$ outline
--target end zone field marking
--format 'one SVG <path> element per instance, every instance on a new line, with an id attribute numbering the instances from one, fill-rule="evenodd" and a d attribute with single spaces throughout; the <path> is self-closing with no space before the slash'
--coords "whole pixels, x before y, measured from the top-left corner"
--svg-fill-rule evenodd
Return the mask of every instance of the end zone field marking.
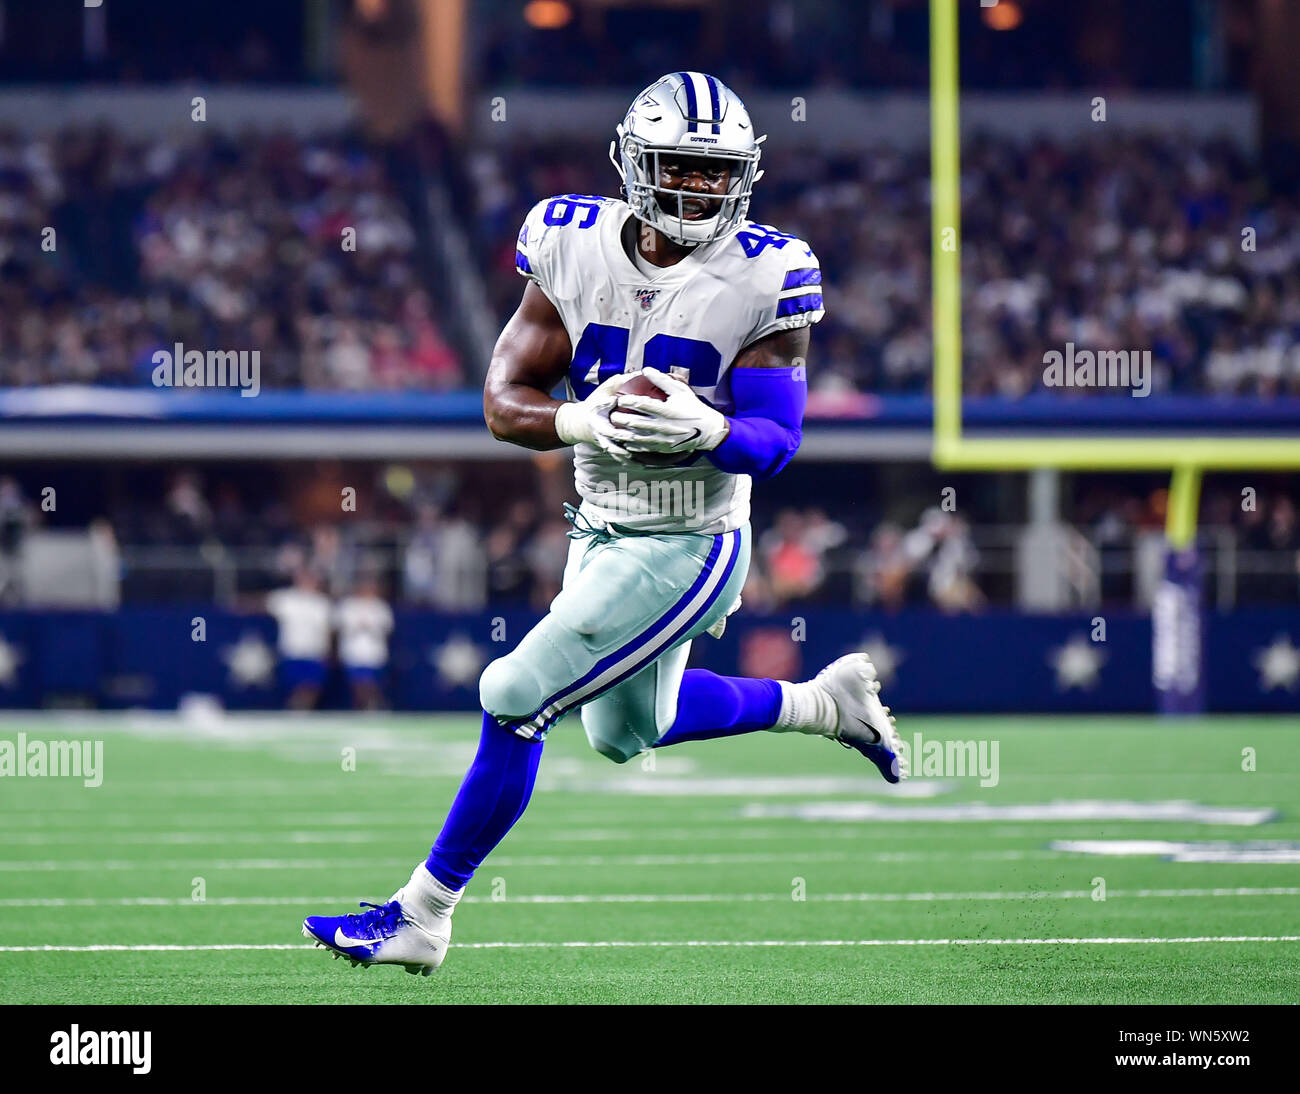
<path id="1" fill-rule="evenodd" d="M 356 894 L 344 896 L 257 896 L 211 897 L 202 902 L 180 897 L 56 898 L 0 898 L 0 908 L 24 908 L 157 906 L 178 907 L 284 906 L 351 903 L 357 899 Z M 530 894 L 499 901 L 487 896 L 466 895 L 461 904 L 522 904 L 531 905 L 791 902 L 789 892 L 733 894 Z M 1043 900 L 1056 899 L 1093 899 L 1094 890 L 1070 890 L 806 894 L 806 902 L 848 903 L 863 902 L 897 903 L 910 902 Z M 1300 896 L 1300 887 L 1240 888 L 1215 888 L 1108 890 L 1108 898 L 1177 898 L 1279 896 Z"/>
<path id="2" fill-rule="evenodd" d="M 661 948 L 781 948 L 1066 945 L 1192 944 L 1230 943 L 1300 943 L 1300 935 L 1292 936 L 1233 936 L 1135 937 L 1023 938 L 997 939 L 979 938 L 819 940 L 649 940 L 477 942 L 456 944 L 458 949 Z M 14 953 L 181 952 L 293 950 L 309 951 L 316 948 L 312 944 L 149 944 L 135 945 L 113 944 L 78 946 L 0 946 L 0 952 Z"/>

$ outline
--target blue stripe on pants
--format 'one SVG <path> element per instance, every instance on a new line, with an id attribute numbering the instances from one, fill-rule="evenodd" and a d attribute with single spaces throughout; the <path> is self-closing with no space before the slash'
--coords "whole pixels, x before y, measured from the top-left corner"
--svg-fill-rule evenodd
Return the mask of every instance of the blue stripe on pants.
<path id="1" fill-rule="evenodd" d="M 529 717 L 511 721 L 516 733 L 525 736 L 544 735 L 563 715 L 577 706 L 591 701 L 658 658 L 715 606 L 733 571 L 740 552 L 739 530 L 712 537 L 714 542 L 699 574 L 688 590 L 646 630 L 612 653 L 602 658 L 578 680 L 562 688 L 551 696 Z M 678 618 L 683 609 L 701 592 L 713 573 L 729 536 L 733 548 L 725 568 L 712 591 L 689 617 L 675 626 L 664 641 L 661 636 Z M 596 689 L 583 693 L 582 689 L 620 663 L 625 663 L 615 678 L 606 681 Z"/>

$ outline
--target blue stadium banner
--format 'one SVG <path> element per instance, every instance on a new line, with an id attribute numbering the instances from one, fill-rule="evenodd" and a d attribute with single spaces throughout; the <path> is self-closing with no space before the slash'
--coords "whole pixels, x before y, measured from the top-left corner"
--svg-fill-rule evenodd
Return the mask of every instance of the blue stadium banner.
<path id="1" fill-rule="evenodd" d="M 1173 623 L 1168 646 L 1154 645 L 1151 618 L 1134 613 L 1107 612 L 1104 640 L 1097 639 L 1092 614 L 1032 616 L 1003 611 L 956 617 L 919 609 L 892 615 L 836 610 L 793 609 L 778 616 L 743 613 L 733 616 L 721 641 L 703 637 L 694 643 L 690 663 L 726 674 L 803 680 L 846 651 L 867 649 L 877 666 L 889 701 L 897 712 L 1050 713 L 1150 712 L 1164 708 L 1161 665 L 1187 665 L 1187 650 L 1200 650 L 1192 664 L 1214 663 L 1216 672 L 1170 675 L 1179 710 L 1271 712 L 1300 711 L 1300 614 L 1281 608 L 1202 614 L 1193 599 L 1193 572 L 1180 565 L 1160 602 Z M 70 707 L 174 709 L 189 694 L 213 695 L 228 709 L 275 709 L 285 702 L 272 619 L 197 605 L 182 607 L 128 607 L 115 612 L 0 612 L 0 708 Z M 523 608 L 462 615 L 399 609 L 381 689 L 390 707 L 404 711 L 477 710 L 477 680 L 485 664 L 515 645 L 538 616 Z M 328 709 L 348 706 L 348 687 L 339 667 L 330 665 L 321 701 Z M 206 618 L 206 641 L 191 641 L 191 619 L 198 614 Z"/>

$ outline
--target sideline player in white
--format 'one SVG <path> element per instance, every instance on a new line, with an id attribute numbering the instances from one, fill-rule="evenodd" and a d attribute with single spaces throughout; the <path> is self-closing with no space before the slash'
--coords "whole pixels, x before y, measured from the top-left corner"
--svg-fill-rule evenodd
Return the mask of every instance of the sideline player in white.
<path id="1" fill-rule="evenodd" d="M 746 219 L 762 144 L 739 97 L 711 75 L 683 71 L 662 77 L 634 100 L 610 153 L 623 180 L 625 199 L 563 194 L 533 208 L 519 235 L 516 263 L 530 283 L 496 347 L 485 387 L 485 419 L 496 437 L 538 451 L 573 445 L 580 509 L 570 512 L 573 540 L 561 590 L 547 615 L 510 654 L 487 665 L 480 682 L 483 722 L 478 752 L 429 857 L 389 901 L 356 915 L 308 917 L 303 932 L 355 964 L 396 964 L 425 975 L 441 964 L 450 939 L 452 911 L 477 867 L 523 813 L 529 799 L 546 734 L 565 714 L 577 710 L 592 747 L 619 763 L 649 748 L 763 730 L 823 735 L 865 754 L 891 783 L 903 778 L 897 735 L 865 653 L 842 657 L 807 683 L 727 677 L 685 667 L 692 638 L 720 630 L 738 601 L 750 558 L 750 479 L 774 476 L 792 458 L 801 438 L 810 325 L 823 317 L 820 265 L 806 242 Z M 667 398 L 619 394 L 630 373 L 640 370 Z M 549 394 L 563 379 L 572 399 L 558 402 Z"/>
<path id="2" fill-rule="evenodd" d="M 294 710 L 309 710 L 315 707 L 324 681 L 331 640 L 331 602 L 322 591 L 320 578 L 305 565 L 295 572 L 292 585 L 272 592 L 266 596 L 266 611 L 277 620 L 281 683 L 287 695 L 287 706 Z"/>
<path id="3" fill-rule="evenodd" d="M 388 659 L 388 642 L 394 623 L 392 610 L 382 597 L 378 581 L 373 576 L 364 576 L 351 594 L 336 605 L 334 619 L 337 631 L 339 659 L 352 692 L 353 706 L 359 710 L 374 710 L 380 707 L 382 699 L 381 678 Z"/>

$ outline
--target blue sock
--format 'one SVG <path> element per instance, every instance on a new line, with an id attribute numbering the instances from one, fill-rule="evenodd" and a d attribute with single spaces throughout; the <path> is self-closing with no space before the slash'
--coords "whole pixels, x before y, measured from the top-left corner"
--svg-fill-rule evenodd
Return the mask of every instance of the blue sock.
<path id="1" fill-rule="evenodd" d="M 524 811 L 532 792 L 542 751 L 542 743 L 522 739 L 484 712 L 478 752 L 462 784 L 442 829 L 426 862 L 427 869 L 441 883 L 455 891 L 463 888 L 486 856 L 505 836 Z"/>
<path id="2" fill-rule="evenodd" d="M 783 695 L 777 681 L 763 678 L 757 679 L 720 676 L 707 670 L 693 669 L 684 673 L 678 699 L 677 714 L 672 726 L 654 747 L 663 747 L 687 741 L 710 739 L 770 729 L 778 721 Z"/>

